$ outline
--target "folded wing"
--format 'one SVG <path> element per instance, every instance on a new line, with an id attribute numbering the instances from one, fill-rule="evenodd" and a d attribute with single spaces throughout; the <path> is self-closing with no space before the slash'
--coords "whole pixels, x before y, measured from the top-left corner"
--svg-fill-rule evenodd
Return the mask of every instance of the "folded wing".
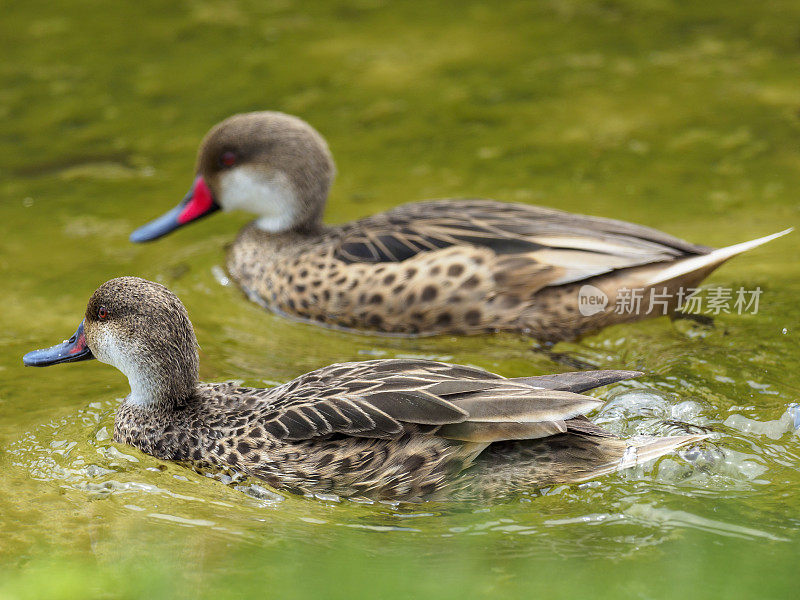
<path id="1" fill-rule="evenodd" d="M 712 249 L 689 243 L 654 229 L 626 222 L 574 214 L 538 207 L 481 200 L 445 200 L 404 205 L 390 211 L 362 220 L 341 228 L 333 257 L 346 263 L 401 262 L 422 253 L 459 245 L 487 248 L 509 262 L 509 271 L 545 274 L 544 285 L 563 285 L 620 269 L 708 254 Z"/>
<path id="2" fill-rule="evenodd" d="M 267 432 L 280 439 L 295 441 L 336 434 L 363 437 L 390 438 L 409 432 L 474 442 L 540 438 L 567 432 L 566 421 L 580 416 L 597 407 L 601 402 L 577 392 L 640 375 L 631 371 L 600 371 L 514 379 L 506 379 L 476 368 L 429 361 L 396 359 L 332 365 L 275 389 L 275 397 L 284 399 L 270 406 L 262 422 Z"/>

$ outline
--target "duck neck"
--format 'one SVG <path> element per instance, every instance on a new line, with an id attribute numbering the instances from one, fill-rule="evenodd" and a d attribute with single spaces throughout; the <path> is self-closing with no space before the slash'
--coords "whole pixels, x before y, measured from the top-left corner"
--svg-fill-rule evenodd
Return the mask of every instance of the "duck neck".
<path id="1" fill-rule="evenodd" d="M 262 250 L 267 248 L 273 252 L 294 247 L 300 242 L 308 239 L 312 240 L 323 235 L 327 229 L 319 219 L 315 221 L 308 221 L 279 232 L 268 232 L 259 227 L 257 221 L 252 222 L 249 226 L 245 227 L 240 234 L 240 240 L 247 240 L 253 242 Z M 236 243 L 233 248 L 236 252 Z"/>
<path id="2" fill-rule="evenodd" d="M 198 363 L 197 354 L 194 350 L 189 357 L 183 356 L 181 361 L 176 360 L 148 361 L 135 365 L 127 365 L 120 369 L 128 378 L 131 392 L 124 400 L 127 404 L 146 409 L 156 409 L 169 410 L 189 399 L 195 392 L 198 380 Z"/>
<path id="3" fill-rule="evenodd" d="M 253 212 L 259 216 L 254 222 L 256 227 L 262 231 L 272 234 L 290 233 L 316 233 L 322 230 L 323 215 L 328 196 L 329 182 L 325 179 L 302 177 L 290 177 L 281 171 L 258 183 L 252 183 L 233 188 L 230 184 L 231 177 L 223 181 L 223 190 L 227 190 L 225 197 L 232 197 L 236 200 L 226 200 L 227 209 L 239 208 Z M 241 173 L 232 173 L 241 179 L 258 180 L 262 175 L 250 175 L 245 171 L 240 169 Z"/>
<path id="4" fill-rule="evenodd" d="M 196 386 L 196 381 L 190 384 L 188 380 L 182 381 L 177 381 L 174 373 L 154 374 L 142 371 L 129 376 L 130 393 L 124 401 L 128 404 L 147 409 L 171 409 L 178 404 L 182 403 L 194 394 Z M 172 377 L 166 384 L 162 378 L 166 376 Z"/>
<path id="5" fill-rule="evenodd" d="M 310 220 L 295 226 L 287 233 L 290 233 L 298 236 L 309 237 L 319 236 L 325 229 L 320 215 L 312 220 Z"/>
<path id="6" fill-rule="evenodd" d="M 288 223 L 284 221 L 285 217 L 281 216 L 281 221 L 271 216 L 262 216 L 258 218 L 253 222 L 256 228 L 260 231 L 274 236 L 287 235 L 293 235 L 312 236 L 320 234 L 324 229 L 321 211 L 303 215 L 298 220 Z"/>

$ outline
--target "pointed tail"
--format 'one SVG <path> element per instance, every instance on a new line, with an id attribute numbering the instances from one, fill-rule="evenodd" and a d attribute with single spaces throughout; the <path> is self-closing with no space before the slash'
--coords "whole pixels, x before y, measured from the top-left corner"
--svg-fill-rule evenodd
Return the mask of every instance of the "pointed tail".
<path id="1" fill-rule="evenodd" d="M 692 434 L 678 436 L 658 437 L 644 436 L 623 441 L 627 444 L 620 458 L 600 465 L 583 474 L 577 481 L 584 481 L 646 463 L 668 454 L 683 446 L 709 438 L 709 434 Z"/>
<path id="2" fill-rule="evenodd" d="M 792 232 L 794 228 L 789 228 L 780 232 L 749 241 L 714 250 L 708 254 L 679 260 L 670 266 L 654 274 L 644 285 L 648 286 L 657 285 L 688 274 L 706 270 L 710 272 L 732 257 Z"/>

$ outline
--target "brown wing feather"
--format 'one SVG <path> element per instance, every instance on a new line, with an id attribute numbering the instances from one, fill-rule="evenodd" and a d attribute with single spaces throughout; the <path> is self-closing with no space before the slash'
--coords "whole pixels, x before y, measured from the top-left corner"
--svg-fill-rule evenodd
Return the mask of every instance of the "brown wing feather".
<path id="1" fill-rule="evenodd" d="M 451 402 L 467 413 L 469 421 L 482 422 L 512 421 L 519 422 L 538 422 L 569 419 L 586 413 L 598 407 L 602 402 L 591 397 L 562 391 L 542 390 L 535 390 L 521 386 L 514 388 L 508 387 L 497 387 L 489 392 L 473 393 Z"/>
<path id="2" fill-rule="evenodd" d="M 690 255 L 707 254 L 710 248 L 692 244 L 651 228 L 630 223 L 520 204 L 501 203 L 488 200 L 442 200 L 409 204 L 344 226 L 337 230 L 339 239 L 335 242 L 334 257 L 346 263 L 400 262 L 422 253 L 459 245 L 484 247 L 509 260 L 497 267 L 497 273 L 509 282 L 538 282 L 538 286 L 566 284 L 619 269 L 673 260 Z"/>
<path id="3" fill-rule="evenodd" d="M 299 440 L 334 434 L 383 438 L 398 436 L 411 424 L 419 432 L 421 426 L 434 426 L 430 431 L 440 436 L 467 441 L 488 441 L 534 438 L 566 432 L 564 421 L 584 414 L 598 405 L 599 400 L 562 389 L 546 389 L 546 385 L 576 388 L 590 380 L 600 385 L 602 381 L 618 380 L 632 375 L 627 371 L 614 379 L 613 372 L 595 372 L 594 377 L 576 377 L 570 385 L 570 374 L 563 374 L 561 384 L 538 378 L 506 379 L 478 368 L 421 360 L 396 359 L 339 364 L 315 371 L 266 393 L 276 401 L 268 404 L 269 412 L 265 415 L 263 425 L 268 432 L 280 439 Z"/>

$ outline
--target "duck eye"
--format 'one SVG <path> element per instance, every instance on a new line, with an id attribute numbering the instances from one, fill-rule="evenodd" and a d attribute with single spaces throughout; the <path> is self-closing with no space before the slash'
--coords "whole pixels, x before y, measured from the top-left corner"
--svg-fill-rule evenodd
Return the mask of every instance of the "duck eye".
<path id="1" fill-rule="evenodd" d="M 109 313 L 106 307 L 102 306 L 98 309 L 98 312 L 97 314 L 99 319 L 103 320 L 107 319 Z"/>
<path id="2" fill-rule="evenodd" d="M 220 157 L 220 161 L 221 165 L 225 167 L 229 167 L 233 166 L 236 162 L 237 158 L 234 152 L 230 151 L 225 151 Z"/>

